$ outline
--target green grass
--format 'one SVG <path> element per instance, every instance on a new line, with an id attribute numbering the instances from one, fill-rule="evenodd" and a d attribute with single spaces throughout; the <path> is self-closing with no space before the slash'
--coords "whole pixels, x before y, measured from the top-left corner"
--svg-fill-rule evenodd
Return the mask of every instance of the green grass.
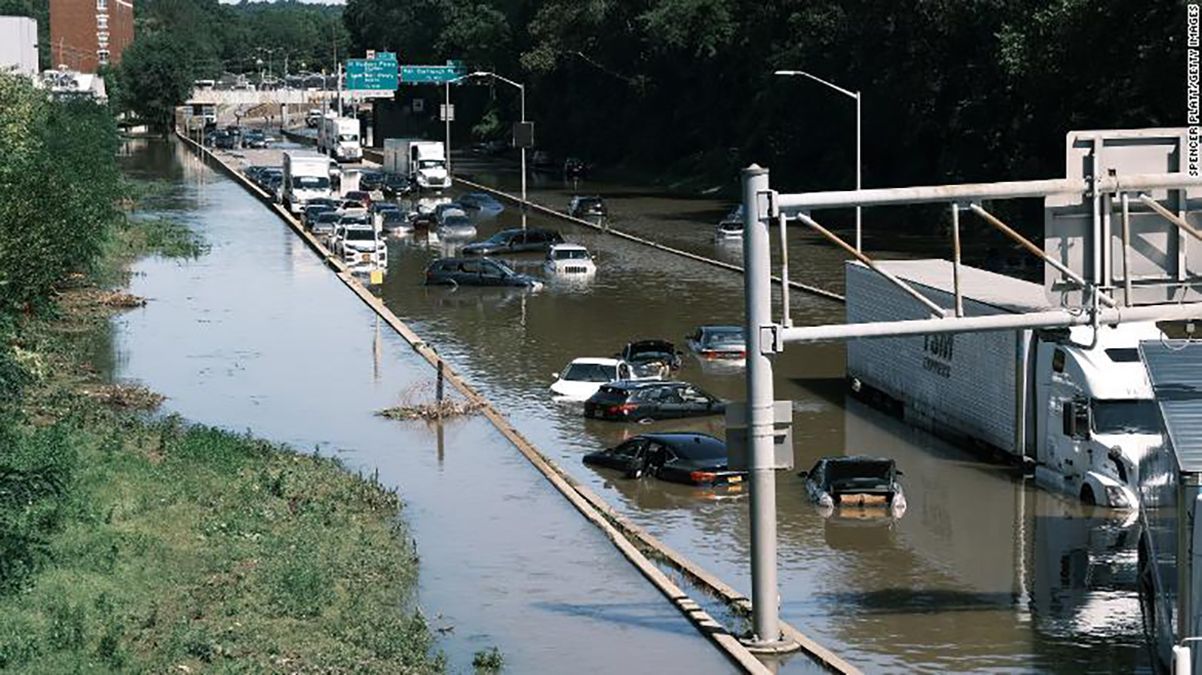
<path id="1" fill-rule="evenodd" d="M 36 316 L 0 321 L 0 380 L 23 385 L 0 395 L 0 670 L 7 672 L 288 672 L 423 673 L 444 671 L 445 658 L 433 652 L 431 633 L 412 599 L 419 563 L 400 517 L 401 502 L 395 493 L 348 473 L 334 460 L 295 454 L 285 447 L 207 427 L 111 409 L 80 393 L 98 383 L 95 371 L 81 359 L 80 335 L 105 329 L 112 310 L 95 308 L 96 286 L 76 283 L 64 288 L 54 309 Z M 170 221 L 136 220 L 116 233 L 93 273 L 118 276 L 125 262 L 148 252 L 194 255 L 201 244 Z"/>
<path id="2" fill-rule="evenodd" d="M 131 670 L 164 672 L 180 665 L 242 671 L 349 669 L 358 672 L 428 672 L 442 670 L 441 657 L 430 657 L 432 642 L 426 624 L 409 602 L 419 565 L 399 518 L 400 503 L 396 495 L 344 471 L 332 460 L 299 455 L 256 439 L 174 420 L 145 421 L 80 400 L 63 420 L 47 428 L 6 428 L 8 451 L 0 462 L 0 476 L 51 476 L 31 493 L 9 501 L 0 520 L 0 542 L 18 565 L 0 571 L 0 669 L 33 672 Z"/>

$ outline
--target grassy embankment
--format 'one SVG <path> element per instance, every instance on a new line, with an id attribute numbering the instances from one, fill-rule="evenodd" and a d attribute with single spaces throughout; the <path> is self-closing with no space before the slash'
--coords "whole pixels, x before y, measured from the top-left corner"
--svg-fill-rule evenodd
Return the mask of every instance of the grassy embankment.
<path id="1" fill-rule="evenodd" d="M 177 672 L 430 672 L 444 669 L 442 656 L 431 656 L 431 637 L 424 620 L 409 604 L 417 570 L 417 559 L 398 516 L 400 501 L 394 493 L 345 472 L 334 460 L 299 455 L 261 440 L 145 414 L 158 398 L 147 391 L 105 388 L 82 355 L 83 337 L 105 329 L 109 315 L 137 300 L 105 290 L 126 263 L 144 254 L 194 255 L 198 246 L 186 229 L 167 221 L 127 221 L 107 236 L 98 265 L 57 285 L 52 302 L 35 312 L 6 316 L 0 370 L 0 613 L 0 669 L 31 672 L 120 671 Z"/>

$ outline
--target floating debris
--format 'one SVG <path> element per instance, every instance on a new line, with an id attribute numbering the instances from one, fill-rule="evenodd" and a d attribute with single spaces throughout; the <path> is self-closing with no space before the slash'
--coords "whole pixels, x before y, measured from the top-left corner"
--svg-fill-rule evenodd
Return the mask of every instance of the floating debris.
<path id="1" fill-rule="evenodd" d="M 98 303 L 108 307 L 121 308 L 133 308 L 145 306 L 147 302 L 146 298 L 128 293 L 119 291 L 103 293 L 97 299 Z"/>
<path id="2" fill-rule="evenodd" d="M 401 405 L 377 411 L 377 415 L 391 419 L 402 420 L 422 419 L 435 420 L 474 414 L 482 408 L 482 404 L 465 401 L 445 399 L 440 402 L 432 402 L 417 404 Z"/>

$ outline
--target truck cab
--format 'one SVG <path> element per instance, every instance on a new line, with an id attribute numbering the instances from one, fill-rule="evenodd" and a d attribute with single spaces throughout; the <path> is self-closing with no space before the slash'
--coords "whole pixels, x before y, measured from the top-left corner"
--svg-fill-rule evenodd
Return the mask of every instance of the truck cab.
<path id="1" fill-rule="evenodd" d="M 409 147 L 409 166 L 411 179 L 418 188 L 424 190 L 440 190 L 449 188 L 451 182 L 447 169 L 445 153 L 443 143 L 435 141 L 412 142 Z"/>
<path id="2" fill-rule="evenodd" d="M 1135 509 L 1139 505 L 1136 467 L 1144 456 L 1164 448 L 1164 436 L 1147 373 L 1138 351 L 1139 341 L 1160 339 L 1163 333 L 1152 323 L 1134 323 L 1099 327 L 1096 333 L 1088 326 L 1037 334 L 1033 347 L 1035 360 L 1032 405 L 1044 408 L 1036 416 L 1035 479 L 1051 489 L 1075 496 L 1086 502 L 1119 509 Z"/>

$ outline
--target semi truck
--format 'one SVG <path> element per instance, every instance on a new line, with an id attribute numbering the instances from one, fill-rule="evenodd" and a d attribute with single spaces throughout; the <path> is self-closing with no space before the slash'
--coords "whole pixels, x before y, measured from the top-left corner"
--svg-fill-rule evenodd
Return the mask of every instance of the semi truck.
<path id="1" fill-rule="evenodd" d="M 386 172 L 402 175 L 409 179 L 411 184 L 422 190 L 440 191 L 451 187 L 452 180 L 447 169 L 445 148 L 443 142 L 418 139 L 386 139 L 384 145 L 384 168 Z"/>
<path id="2" fill-rule="evenodd" d="M 360 122 L 354 117 L 338 117 L 332 113 L 321 119 L 318 129 L 317 146 L 320 151 L 340 162 L 360 161 L 362 157 L 362 148 L 360 142 Z"/>
<path id="3" fill-rule="evenodd" d="M 330 158 L 314 152 L 290 150 L 283 153 L 283 177 L 280 190 L 282 201 L 292 213 L 299 214 L 308 200 L 318 198 L 332 196 L 330 176 Z"/>
<path id="4" fill-rule="evenodd" d="M 851 341 L 847 347 L 847 373 L 854 393 L 901 415 L 910 424 L 1031 469 L 1038 485 L 1098 505 L 1127 510 L 1139 508 L 1137 467 L 1142 458 L 1163 451 L 1164 439 L 1149 380 L 1139 353 L 1140 342 L 1164 337 L 1154 322 L 1135 322 L 1054 330 L 1012 330 Z M 901 287 L 859 262 L 849 262 L 845 268 L 848 323 L 928 318 L 928 309 Z M 965 317 L 1048 310 L 1052 308 L 1042 285 L 962 265 L 960 283 Z M 882 261 L 877 265 L 950 312 L 954 306 L 953 264 L 944 260 Z"/>

